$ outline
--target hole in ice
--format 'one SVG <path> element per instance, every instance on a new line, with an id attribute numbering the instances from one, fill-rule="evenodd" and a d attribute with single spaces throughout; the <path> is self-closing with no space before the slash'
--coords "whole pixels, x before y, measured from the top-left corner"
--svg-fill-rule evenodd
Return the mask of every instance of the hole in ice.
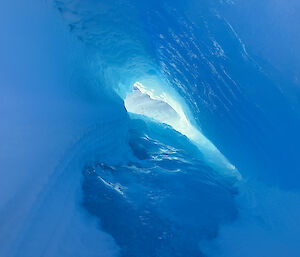
<path id="1" fill-rule="evenodd" d="M 101 161 L 85 168 L 83 172 L 83 189 L 84 193 L 83 206 L 92 214 L 99 218 L 103 230 L 111 234 L 120 248 L 121 256 L 128 257 L 165 257 L 182 256 L 197 257 L 202 255 L 199 245 L 199 241 L 213 239 L 217 235 L 220 224 L 231 222 L 236 218 L 235 196 L 236 192 L 234 185 L 235 180 L 220 176 L 219 172 L 206 163 L 202 158 L 212 159 L 213 164 L 219 157 L 209 140 L 204 137 L 201 132 L 191 125 L 185 115 L 179 102 L 158 89 L 150 89 L 145 87 L 140 83 L 135 83 L 133 91 L 126 96 L 125 105 L 128 112 L 143 115 L 153 119 L 159 122 L 139 117 L 130 119 L 128 127 L 128 142 L 133 155 L 123 162 L 112 164 Z M 164 126 L 160 123 L 165 123 L 171 126 Z"/>
<path id="2" fill-rule="evenodd" d="M 194 141 L 197 141 L 199 132 L 189 121 L 186 116 L 180 103 L 173 99 L 171 96 L 164 92 L 158 93 L 153 89 L 150 89 L 139 82 L 136 82 L 133 87 L 133 92 L 129 93 L 124 100 L 126 108 L 128 112 L 143 115 L 153 119 L 159 122 L 169 125 L 174 129 Z"/>
<path id="3" fill-rule="evenodd" d="M 158 121 L 172 126 L 176 128 L 175 123 L 179 123 L 181 118 L 179 114 L 167 102 L 163 100 L 163 97 L 155 97 L 151 90 L 146 90 L 144 86 L 138 82 L 134 84 L 133 92 L 126 95 L 125 102 L 125 106 L 128 112 L 143 115 L 149 117 Z"/>
<path id="4" fill-rule="evenodd" d="M 162 123 L 168 124 L 174 129 L 187 137 L 194 143 L 203 154 L 208 163 L 219 170 L 225 175 L 234 176 L 239 179 L 242 179 L 239 173 L 236 169 L 219 151 L 210 140 L 203 135 L 200 130 L 193 126 L 187 118 L 180 103 L 164 92 L 156 95 L 154 90 L 145 86 L 141 82 L 136 82 L 133 87 L 133 92 L 129 93 L 124 100 L 127 111 L 133 113 L 143 115 Z"/>

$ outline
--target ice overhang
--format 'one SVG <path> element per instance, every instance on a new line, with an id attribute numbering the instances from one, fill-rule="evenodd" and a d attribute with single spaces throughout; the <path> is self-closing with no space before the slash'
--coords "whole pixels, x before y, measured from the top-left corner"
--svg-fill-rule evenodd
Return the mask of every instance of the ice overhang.
<path id="1" fill-rule="evenodd" d="M 186 116 L 180 103 L 165 92 L 161 92 L 160 94 L 156 94 L 155 90 L 145 86 L 140 82 L 136 82 L 133 87 L 133 92 L 128 93 L 124 101 L 127 111 L 133 113 L 143 115 L 162 123 L 169 125 L 175 130 L 189 138 L 198 148 L 203 154 L 207 162 L 221 170 L 228 175 L 234 175 L 240 178 L 240 175 L 235 166 L 231 164 L 215 146 L 212 142 L 203 135 L 199 129 L 192 125 Z"/>

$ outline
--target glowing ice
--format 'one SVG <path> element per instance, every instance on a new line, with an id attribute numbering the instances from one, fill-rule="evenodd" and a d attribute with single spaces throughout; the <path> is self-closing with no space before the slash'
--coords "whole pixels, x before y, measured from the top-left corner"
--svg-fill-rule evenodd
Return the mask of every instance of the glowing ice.
<path id="1" fill-rule="evenodd" d="M 136 82 L 133 87 L 134 88 L 133 92 L 128 94 L 125 99 L 125 107 L 129 112 L 143 115 L 169 125 L 182 134 L 188 137 L 199 149 L 203 154 L 206 160 L 210 165 L 215 167 L 223 173 L 227 175 L 235 175 L 239 180 L 241 176 L 237 170 L 222 154 L 200 131 L 200 130 L 193 126 L 185 114 L 179 102 L 175 100 L 165 92 L 161 92 L 160 94 L 156 94 L 156 90 L 152 88 L 148 88 L 140 82 Z"/>

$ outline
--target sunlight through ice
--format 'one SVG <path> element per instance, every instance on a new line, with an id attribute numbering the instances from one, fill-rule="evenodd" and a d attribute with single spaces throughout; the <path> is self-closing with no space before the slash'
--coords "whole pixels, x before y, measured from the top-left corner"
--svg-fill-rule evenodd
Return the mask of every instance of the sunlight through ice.
<path id="1" fill-rule="evenodd" d="M 133 92 L 126 95 L 125 102 L 125 106 L 128 112 L 143 115 L 162 123 L 169 125 L 174 129 L 189 138 L 199 149 L 203 154 L 207 162 L 220 170 L 227 175 L 233 175 L 240 179 L 241 177 L 235 166 L 230 163 L 220 152 L 198 129 L 193 126 L 187 118 L 180 104 L 167 94 L 164 92 L 156 96 L 154 89 L 150 89 L 146 87 L 140 82 L 136 82 L 133 87 Z"/>

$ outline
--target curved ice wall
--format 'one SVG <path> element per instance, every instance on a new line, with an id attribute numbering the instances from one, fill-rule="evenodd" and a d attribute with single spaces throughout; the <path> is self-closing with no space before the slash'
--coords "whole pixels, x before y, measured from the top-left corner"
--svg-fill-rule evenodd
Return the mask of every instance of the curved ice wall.
<path id="1" fill-rule="evenodd" d="M 113 150 L 116 156 L 121 148 L 114 149 L 115 144 L 121 145 L 125 143 L 124 138 L 125 132 L 119 124 L 126 124 L 126 114 L 121 100 L 108 93 L 102 88 L 92 61 L 91 52 L 81 43 L 71 35 L 51 2 L 34 1 L 6 1 L 1 4 L 1 55 L 0 67 L 1 87 L 0 101 L 1 117 L 1 190 L 0 207 L 1 211 L 0 256 L 92 256 L 99 253 L 106 256 L 116 253 L 117 249 L 111 237 L 97 229 L 96 222 L 86 217 L 86 213 L 75 210 L 80 209 L 81 170 L 87 161 L 99 159 L 99 155 L 108 160 Z M 109 136 L 112 132 L 116 137 Z"/>
<path id="2" fill-rule="evenodd" d="M 240 2 L 218 1 L 116 1 L 67 1 L 43 2 L 35 0 L 23 1 L 14 0 L 3 3 L 0 12 L 0 26 L 2 35 L 0 68 L 1 90 L 1 150 L 0 255 L 7 256 L 219 256 L 297 256 L 298 249 L 295 239 L 299 229 L 297 218 L 299 212 L 298 175 L 299 113 L 297 79 L 290 79 L 269 51 L 269 57 L 259 55 L 257 42 L 266 42 L 263 36 L 256 40 L 247 33 L 249 28 L 258 28 L 261 24 L 256 21 L 239 22 L 238 16 L 244 11 L 255 10 L 255 6 L 245 8 Z M 147 94 L 170 105 L 192 129 L 185 130 L 169 127 L 140 116 L 128 116 L 123 101 L 137 82 L 144 86 Z M 156 174 L 154 181 L 146 174 Z M 227 173 L 237 175 L 227 180 Z M 245 180 L 238 182 L 239 172 Z M 170 173 L 179 174 L 177 179 Z"/>
<path id="3" fill-rule="evenodd" d="M 175 100 L 181 103 L 193 125 L 200 126 L 204 133 L 216 144 L 227 153 L 227 157 L 249 173 L 256 172 L 255 176 L 261 176 L 273 183 L 291 186 L 292 180 L 284 181 L 280 174 L 287 164 L 285 160 L 291 160 L 291 170 L 297 161 L 296 147 L 298 140 L 296 128 L 300 125 L 295 119 L 297 106 L 293 106 L 299 94 L 295 87 L 288 86 L 293 84 L 284 79 L 284 74 L 276 75 L 274 70 L 259 57 L 254 59 L 256 48 L 247 49 L 239 34 L 247 35 L 247 25 L 239 26 L 236 20 L 243 11 L 251 12 L 240 3 L 233 4 L 220 2 L 192 1 L 185 3 L 178 1 L 154 1 L 147 3 L 136 1 L 97 2 L 87 1 L 83 3 L 75 1 L 70 2 L 58 1 L 59 9 L 69 22 L 70 30 L 86 43 L 98 49 L 101 71 L 107 83 L 115 87 L 123 99 L 129 88 L 136 82 L 142 82 L 147 80 L 150 88 L 158 86 L 162 92 L 166 84 L 168 93 L 175 96 Z M 241 31 L 236 31 L 230 22 L 232 20 Z M 279 139 L 285 151 L 275 145 Z M 286 131 L 290 131 L 293 136 L 288 139 Z M 287 95 L 293 95 L 294 99 L 286 99 Z M 261 25 L 253 20 L 252 24 Z M 270 156 L 275 156 L 271 162 Z M 271 175 L 267 170 L 272 170 Z"/>

